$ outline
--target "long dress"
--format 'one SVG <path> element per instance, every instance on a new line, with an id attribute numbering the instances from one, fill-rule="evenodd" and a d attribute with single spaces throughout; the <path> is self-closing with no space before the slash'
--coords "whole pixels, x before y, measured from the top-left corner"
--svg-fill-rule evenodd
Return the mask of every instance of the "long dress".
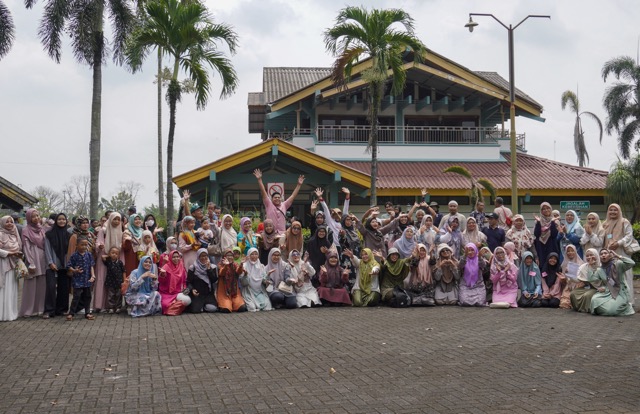
<path id="1" fill-rule="evenodd" d="M 107 270 L 105 265 L 101 257 L 104 255 L 108 255 L 109 251 L 112 247 L 117 247 L 120 251 L 119 259 L 125 264 L 125 272 L 127 268 L 124 250 L 122 247 L 122 231 L 120 225 L 115 228 L 111 225 L 113 218 L 121 216 L 117 213 L 112 213 L 103 227 L 99 229 L 97 237 L 96 248 L 96 264 L 95 271 L 96 279 L 94 286 L 93 302 L 94 302 L 93 308 L 97 310 L 106 309 L 107 301 L 107 295 L 105 287 L 105 282 Z"/>
<path id="2" fill-rule="evenodd" d="M 578 273 L 578 283 L 582 282 L 582 286 L 574 288 L 570 295 L 571 307 L 576 311 L 584 313 L 591 313 L 591 300 L 597 291 L 597 287 L 599 287 L 602 282 L 597 278 L 592 275 L 599 270 L 599 266 L 592 267 L 587 263 L 585 263 L 580 266 Z"/>
<path id="3" fill-rule="evenodd" d="M 490 277 L 493 284 L 492 303 L 498 303 L 502 302 L 509 303 L 510 307 L 515 308 L 517 307 L 517 289 L 518 291 L 517 277 L 518 269 L 514 264 L 505 259 L 503 262 L 499 262 L 495 256 L 494 256 L 491 267 L 491 275 Z"/>
<path id="4" fill-rule="evenodd" d="M 459 292 L 458 284 L 460 279 L 460 273 L 456 264 L 452 265 L 437 265 L 433 274 L 435 285 L 434 300 L 437 305 L 454 305 L 458 304 Z"/>
<path id="5" fill-rule="evenodd" d="M 182 314 L 190 301 L 181 296 L 186 287 L 186 272 L 182 259 L 175 266 L 171 260 L 163 268 L 164 272 L 160 273 L 158 280 L 159 285 L 158 290 L 161 296 L 162 313 L 166 315 L 170 315 L 174 316 Z M 179 295 L 183 300 L 178 299 Z"/>
<path id="6" fill-rule="evenodd" d="M 265 266 L 258 260 L 255 261 L 247 260 L 243 265 L 246 272 L 240 279 L 242 296 L 247 306 L 247 310 L 253 312 L 264 310 L 272 310 L 271 303 L 265 286 L 266 274 Z M 248 250 L 248 256 L 254 251 L 259 252 L 255 247 Z"/>
<path id="7" fill-rule="evenodd" d="M 465 269 L 468 259 L 466 256 L 461 259 L 459 263 L 459 271 L 461 274 L 459 285 L 459 293 L 458 297 L 460 306 L 485 306 L 487 301 L 486 298 L 486 289 L 483 277 L 483 275 L 486 265 L 484 259 L 478 257 L 476 252 L 477 264 L 477 278 L 470 278 L 469 272 Z"/>
<path id="8" fill-rule="evenodd" d="M 47 266 L 44 248 L 45 244 L 45 240 L 44 231 L 41 226 L 36 226 L 30 223 L 24 228 L 22 237 L 23 241 L 23 251 L 28 265 L 33 271 L 24 279 L 22 301 L 20 308 L 19 317 L 43 314 L 46 290 L 46 272 Z M 27 213 L 27 222 L 29 223 L 31 216 L 35 210 L 31 209 Z"/>
<path id="9" fill-rule="evenodd" d="M 289 255 L 290 259 L 291 271 L 292 277 L 296 278 L 297 282 L 295 285 L 296 299 L 298 307 L 309 307 L 318 305 L 322 305 L 317 291 L 312 284 L 310 278 L 314 276 L 316 272 L 310 263 L 301 261 L 294 264 L 291 258 L 292 251 Z"/>
<path id="10" fill-rule="evenodd" d="M 632 259 L 622 257 L 607 268 L 601 268 L 591 276 L 597 278 L 601 281 L 605 291 L 595 293 L 591 300 L 590 309 L 592 314 L 608 316 L 627 316 L 635 313 L 633 308 L 629 303 L 629 290 L 624 273 L 636 264 Z"/>
<path id="11" fill-rule="evenodd" d="M 344 272 L 342 267 L 337 264 L 336 266 L 332 266 L 327 262 L 325 266 L 319 271 L 319 281 L 320 285 L 317 289 L 319 297 L 324 301 L 335 304 L 353 305 L 352 304 L 347 288 L 349 280 L 349 274 Z M 337 252 L 331 249 L 327 259 L 338 256 Z"/>
<path id="12" fill-rule="evenodd" d="M 376 306 L 380 300 L 379 272 L 380 268 L 374 258 L 371 250 L 367 248 L 362 250 L 368 252 L 370 261 L 366 262 L 355 257 L 352 258 L 352 262 L 357 269 L 357 277 L 351 292 L 353 299 L 353 306 L 361 307 L 372 306 Z"/>
<path id="13" fill-rule="evenodd" d="M 155 315 L 162 313 L 161 296 L 158 291 L 158 279 L 149 278 L 141 278 L 145 271 L 139 269 L 142 267 L 140 264 L 139 268 L 133 271 L 130 276 L 130 281 L 126 296 L 126 302 L 129 306 L 129 314 L 133 317 L 139 317 Z"/>
<path id="14" fill-rule="evenodd" d="M 411 269 L 410 276 L 405 281 L 405 288 L 410 296 L 412 301 L 412 306 L 435 306 L 434 295 L 434 287 L 429 257 L 428 255 L 423 258 L 417 257 L 412 258 L 410 263 Z M 418 245 L 419 249 L 423 248 L 427 253 L 429 247 L 422 243 Z"/>
<path id="15" fill-rule="evenodd" d="M 18 283 L 14 271 L 13 258 L 8 256 L 10 252 L 0 248 L 0 321 L 11 321 L 17 319 L 18 315 Z"/>
<path id="16" fill-rule="evenodd" d="M 411 257 L 405 258 L 400 258 L 394 263 L 391 262 L 388 254 L 387 259 L 381 268 L 380 275 L 381 284 L 380 288 L 381 292 L 381 298 L 382 302 L 388 302 L 392 300 L 394 296 L 394 291 L 395 287 L 404 287 L 404 282 L 408 275 L 411 269 L 410 267 Z"/>
<path id="17" fill-rule="evenodd" d="M 240 287 L 239 278 L 243 275 L 244 271 L 242 264 L 236 263 L 235 262 L 230 264 L 220 264 L 219 272 L 218 285 L 216 292 L 216 297 L 219 310 L 222 311 L 234 312 L 241 311 L 246 308 L 245 302 L 240 291 Z"/>

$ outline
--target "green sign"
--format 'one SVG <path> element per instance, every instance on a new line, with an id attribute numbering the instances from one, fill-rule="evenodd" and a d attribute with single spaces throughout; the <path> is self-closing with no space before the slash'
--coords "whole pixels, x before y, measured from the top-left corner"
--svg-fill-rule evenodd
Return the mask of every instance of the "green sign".
<path id="1" fill-rule="evenodd" d="M 591 209 L 590 208 L 590 201 L 561 201 L 560 204 L 560 208 L 563 210 L 582 210 L 582 211 Z"/>

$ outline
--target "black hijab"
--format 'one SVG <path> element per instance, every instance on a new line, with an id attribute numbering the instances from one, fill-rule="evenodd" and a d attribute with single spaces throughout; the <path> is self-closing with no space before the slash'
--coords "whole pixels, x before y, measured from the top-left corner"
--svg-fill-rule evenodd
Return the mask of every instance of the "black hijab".
<path id="1" fill-rule="evenodd" d="M 54 219 L 54 223 L 51 229 L 45 233 L 45 235 L 57 257 L 60 261 L 64 261 L 64 259 L 67 253 L 69 244 L 70 234 L 68 231 L 69 227 L 67 217 L 64 213 L 58 213 Z M 57 221 L 60 216 L 63 216 L 67 222 L 64 227 L 58 226 Z"/>
<path id="2" fill-rule="evenodd" d="M 545 277 L 547 285 L 550 289 L 556 282 L 557 278 L 557 272 L 561 271 L 561 266 L 558 254 L 553 252 L 547 256 L 547 261 L 543 267 L 542 271 L 543 273 L 547 272 Z M 551 265 L 548 260 L 552 257 L 555 257 L 556 261 L 556 265 Z"/>

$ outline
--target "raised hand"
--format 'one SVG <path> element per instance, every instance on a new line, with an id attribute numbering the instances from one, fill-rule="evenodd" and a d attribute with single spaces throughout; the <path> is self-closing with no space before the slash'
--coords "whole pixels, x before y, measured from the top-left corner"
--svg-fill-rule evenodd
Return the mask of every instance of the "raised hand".
<path id="1" fill-rule="evenodd" d="M 348 195 L 350 194 L 350 190 L 348 188 L 344 187 L 343 188 L 342 186 L 341 191 L 344 193 Z"/>
<path id="2" fill-rule="evenodd" d="M 427 195 L 428 193 L 428 192 L 426 188 L 422 188 L 421 190 L 421 194 L 423 197 Z"/>
<path id="3" fill-rule="evenodd" d="M 304 175 L 300 175 L 298 178 L 298 185 L 302 185 L 304 183 L 305 177 Z"/>
<path id="4" fill-rule="evenodd" d="M 258 168 L 253 171 L 254 176 L 259 180 L 263 179 L 262 178 L 262 171 Z"/>
<path id="5" fill-rule="evenodd" d="M 314 192 L 317 198 L 321 198 L 323 195 L 323 190 L 320 188 L 316 188 Z"/>
<path id="6" fill-rule="evenodd" d="M 185 200 L 189 200 L 190 198 L 190 191 L 188 190 L 184 190 L 183 195 L 183 199 Z"/>
<path id="7" fill-rule="evenodd" d="M 319 202 L 317 199 L 315 200 L 313 200 L 311 204 L 311 208 L 312 210 L 316 210 L 318 206 Z"/>

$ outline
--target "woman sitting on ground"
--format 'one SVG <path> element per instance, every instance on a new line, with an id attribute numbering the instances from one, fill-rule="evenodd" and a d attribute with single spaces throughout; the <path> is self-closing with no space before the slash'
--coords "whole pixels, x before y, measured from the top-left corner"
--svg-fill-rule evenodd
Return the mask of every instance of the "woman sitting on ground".
<path id="1" fill-rule="evenodd" d="M 366 248 L 361 250 L 361 257 L 359 260 L 354 254 L 351 258 L 352 263 L 357 269 L 357 276 L 356 281 L 352 290 L 353 305 L 358 307 L 369 306 L 376 306 L 379 302 L 381 296 L 378 275 L 379 275 L 380 267 L 374 257 L 373 253 L 370 249 Z"/>
<path id="2" fill-rule="evenodd" d="M 459 261 L 459 271 L 461 274 L 459 285 L 459 304 L 462 306 L 486 306 L 486 292 L 483 275 L 488 268 L 483 258 L 479 257 L 478 249 L 475 243 L 470 242 L 465 245 L 465 256 Z"/>
<path id="3" fill-rule="evenodd" d="M 241 292 L 248 311 L 254 312 L 262 310 L 271 310 L 272 308 L 266 288 L 269 284 L 265 267 L 259 260 L 259 253 L 257 248 L 250 248 L 247 253 L 247 260 L 243 263 L 244 273 L 240 280 L 242 288 Z"/>
<path id="4" fill-rule="evenodd" d="M 217 311 L 217 303 L 214 294 L 214 286 L 218 279 L 218 270 L 216 266 L 210 262 L 207 249 L 202 248 L 197 251 L 197 257 L 196 262 L 189 267 L 187 274 L 187 280 L 189 295 L 192 301 L 187 311 L 191 313 L 200 313 L 205 312 L 209 313 Z"/>
<path id="5" fill-rule="evenodd" d="M 268 257 L 268 264 L 266 267 L 267 276 L 273 289 L 269 294 L 269 298 L 273 307 L 276 309 L 282 308 L 291 309 L 297 308 L 297 301 L 293 286 L 297 279 L 292 276 L 291 269 L 289 265 L 281 258 L 281 252 L 279 248 L 272 248 Z"/>
<path id="6" fill-rule="evenodd" d="M 170 253 L 171 260 L 160 269 L 159 280 L 159 286 L 158 290 L 161 296 L 162 313 L 166 315 L 175 316 L 182 314 L 187 306 L 191 305 L 191 299 L 186 293 L 186 283 L 187 273 L 180 252 L 175 250 Z"/>
<path id="7" fill-rule="evenodd" d="M 632 259 L 618 255 L 615 251 L 601 248 L 600 253 L 601 268 L 593 275 L 591 280 L 599 279 L 601 283 L 596 293 L 592 296 L 590 307 L 592 314 L 608 316 L 626 316 L 635 314 L 633 307 L 629 304 L 629 288 L 626 281 L 625 274 L 627 270 L 632 269 L 635 263 Z"/>
<path id="8" fill-rule="evenodd" d="M 504 247 L 497 247 L 494 251 L 490 269 L 491 279 L 493 284 L 492 301 L 492 307 L 510 307 L 514 308 L 518 307 L 517 303 L 518 283 L 518 269 L 514 263 L 508 260 Z"/>
<path id="9" fill-rule="evenodd" d="M 410 260 L 411 272 L 409 278 L 405 280 L 405 287 L 410 297 L 413 306 L 435 306 L 434 295 L 434 287 L 427 246 L 421 243 L 416 247 L 416 252 Z"/>
<path id="10" fill-rule="evenodd" d="M 558 254 L 551 252 L 547 258 L 547 262 L 543 267 L 541 277 L 542 275 L 542 283 L 543 293 L 541 303 L 541 307 L 557 308 L 559 307 L 562 294 L 566 282 L 566 278 L 562 271 Z"/>
<path id="11" fill-rule="evenodd" d="M 308 254 L 306 254 L 304 260 L 300 257 L 300 253 L 296 248 L 289 253 L 289 265 L 291 269 L 292 278 L 296 278 L 295 286 L 296 299 L 298 307 L 310 307 L 322 305 L 316 289 L 311 283 L 311 279 L 315 274 L 316 272 L 308 261 Z"/>
<path id="12" fill-rule="evenodd" d="M 381 300 L 389 305 L 394 297 L 394 291 L 396 287 L 404 288 L 404 281 L 408 275 L 411 269 L 410 264 L 412 260 L 412 255 L 406 258 L 402 258 L 397 248 L 393 247 L 388 250 L 387 258 L 383 262 L 380 272 L 381 286 Z M 404 236 L 395 242 L 398 243 Z M 406 232 L 408 228 L 404 230 Z"/>
<path id="13" fill-rule="evenodd" d="M 453 253 L 451 247 L 445 243 L 440 243 L 437 249 L 437 260 L 431 259 L 430 264 L 435 263 L 435 270 L 433 274 L 435 282 L 435 288 L 434 297 L 436 305 L 454 305 L 458 304 L 459 290 L 458 285 L 460 277 L 458 266 L 458 261 L 453 257 Z"/>
<path id="14" fill-rule="evenodd" d="M 578 270 L 577 283 L 570 295 L 571 307 L 578 312 L 591 313 L 591 299 L 597 291 L 596 288 L 600 287 L 601 281 L 595 275 L 600 266 L 597 250 L 592 248 L 585 251 L 585 261 Z"/>
<path id="15" fill-rule="evenodd" d="M 219 265 L 218 285 L 216 291 L 216 296 L 218 311 L 222 313 L 241 312 L 248 311 L 241 294 L 239 279 L 244 273 L 244 269 L 241 263 L 237 263 L 234 257 L 234 250 L 227 250 L 224 255 Z M 239 249 L 237 246 L 233 249 Z"/>
<path id="16" fill-rule="evenodd" d="M 540 270 L 538 266 L 534 261 L 532 252 L 525 251 L 523 255 L 518 274 L 518 286 L 521 292 L 521 295 L 518 301 L 518 307 L 530 307 L 535 308 L 541 306 L 542 290 L 542 278 Z"/>
<path id="17" fill-rule="evenodd" d="M 326 255 L 326 263 L 320 267 L 319 278 L 319 287 L 317 287 L 318 295 L 323 303 L 333 305 L 341 304 L 346 305 L 352 305 L 347 288 L 349 277 L 349 270 L 341 268 L 339 264 L 338 253 L 335 249 L 330 249 Z"/>
<path id="18" fill-rule="evenodd" d="M 158 291 L 158 277 L 155 272 L 151 257 L 145 256 L 140 259 L 139 267 L 131 273 L 129 280 L 129 286 L 125 298 L 127 305 L 129 305 L 129 314 L 133 317 L 139 317 L 160 314 L 162 310 L 161 300 L 161 296 Z"/>
<path id="19" fill-rule="evenodd" d="M 560 300 L 559 308 L 564 309 L 572 309 L 570 296 L 572 291 L 576 288 L 578 281 L 577 277 L 579 268 L 584 262 L 577 253 L 575 246 L 571 244 L 566 246 L 564 254 L 564 259 L 562 262 L 561 268 L 562 272 L 566 278 L 565 285 Z"/>

